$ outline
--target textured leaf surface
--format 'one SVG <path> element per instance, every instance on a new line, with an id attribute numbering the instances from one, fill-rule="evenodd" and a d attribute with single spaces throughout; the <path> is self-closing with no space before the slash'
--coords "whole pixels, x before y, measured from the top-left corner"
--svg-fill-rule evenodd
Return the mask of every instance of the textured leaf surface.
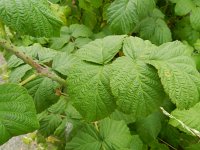
<path id="1" fill-rule="evenodd" d="M 171 114 L 179 120 L 183 122 L 183 123 L 189 127 L 194 129 L 200 132 L 200 119 L 199 121 L 200 115 L 200 103 L 197 103 L 196 105 L 192 107 L 188 110 L 181 110 L 177 109 L 172 112 Z M 182 127 L 178 121 L 174 119 L 170 119 L 170 124 L 171 124 L 176 127 L 177 127 L 182 130 L 186 132 L 188 132 L 187 130 Z"/>
<path id="2" fill-rule="evenodd" d="M 41 37 L 50 37 L 55 35 L 59 35 L 59 31 L 62 24 L 62 23 L 53 13 L 45 0 L 1 0 L 0 3 L 0 19 L 7 25 L 11 28 L 18 32 L 22 34 L 27 34 L 32 36 Z"/>
<path id="3" fill-rule="evenodd" d="M 125 36 L 123 35 L 121 36 L 108 36 L 102 39 L 98 39 L 89 43 L 85 45 L 80 49 L 77 51 L 76 55 L 78 56 L 83 60 L 84 60 L 95 63 L 101 64 L 105 64 L 109 62 L 119 51 L 121 49 L 123 40 Z"/>
<path id="4" fill-rule="evenodd" d="M 188 108 L 192 106 L 198 102 L 199 100 L 199 93 L 200 77 L 195 65 L 195 64 L 190 56 L 190 53 L 187 47 L 180 42 L 175 41 L 177 42 L 172 42 L 161 45 L 158 50 L 156 50 L 151 54 L 149 63 L 153 65 L 157 70 L 158 68 L 158 73 L 166 93 L 168 93 L 170 98 L 171 98 L 172 102 L 176 104 L 178 108 Z"/>
<path id="5" fill-rule="evenodd" d="M 144 39 L 149 40 L 153 43 L 158 45 L 163 44 L 163 43 L 172 41 L 171 32 L 167 25 L 163 19 L 157 18 L 147 17 L 149 18 L 147 18 L 140 22 L 139 33 L 140 33 L 140 37 Z"/>
<path id="6" fill-rule="evenodd" d="M 34 106 L 33 100 L 30 95 L 29 96 L 26 90 L 26 89 L 17 85 L 11 84 L 2 84 L 4 85 L 0 85 L 0 145 L 2 144 L 11 138 L 11 137 L 23 134 L 34 131 L 35 130 L 39 127 L 39 124 L 36 117 L 36 112 Z"/>
<path id="7" fill-rule="evenodd" d="M 113 32 L 121 34 L 126 34 L 132 32 L 134 28 L 135 24 L 137 21 L 138 20 L 136 11 L 135 0 L 115 0 L 108 9 L 108 14 L 107 12 L 108 18 L 108 23 L 109 23 L 111 28 L 113 31 Z"/>
<path id="8" fill-rule="evenodd" d="M 100 122 L 99 127 L 99 132 L 91 125 L 87 125 L 83 128 L 81 130 L 72 140 L 70 143 L 66 145 L 66 149 L 69 150 L 75 149 L 84 150 L 90 150 L 88 149 L 97 150 L 101 150 L 102 148 L 106 150 L 117 149 L 123 149 L 128 148 L 131 141 L 131 137 L 129 129 L 123 121 L 115 121 L 107 118 Z"/>
<path id="9" fill-rule="evenodd" d="M 135 117 L 138 117 L 145 116 L 159 108 L 162 102 L 162 95 L 163 97 L 162 87 L 159 78 L 155 69 L 141 61 L 135 61 L 135 62 L 130 58 L 125 56 L 120 58 L 119 58 L 114 62 L 112 67 L 113 71 L 111 81 L 111 88 L 113 93 L 117 98 L 117 104 L 123 112 L 128 113 L 133 113 Z"/>
<path id="10" fill-rule="evenodd" d="M 125 39 L 123 43 L 123 51 L 125 55 L 126 56 L 130 57 L 134 60 L 138 59 L 142 59 L 141 60 L 146 58 L 147 55 L 148 57 L 149 52 L 150 54 L 152 50 L 157 49 L 157 46 L 151 43 L 150 41 L 141 39 L 142 38 L 134 37 L 129 37 L 125 38 Z"/>
<path id="11" fill-rule="evenodd" d="M 115 102 L 110 90 L 109 83 L 109 74 L 110 70 L 109 66 L 102 66 L 88 63 L 84 62 L 81 62 L 73 67 L 70 71 L 67 81 L 68 89 L 69 96 L 73 102 L 73 104 L 75 107 L 85 119 L 91 121 L 98 120 L 107 116 L 114 111 L 115 107 Z"/>
<path id="12" fill-rule="evenodd" d="M 35 104 L 37 112 L 40 112 L 47 108 L 51 105 L 57 102 L 58 98 L 55 93 L 55 90 L 58 86 L 58 84 L 50 79 L 45 77 L 46 78 L 38 78 L 34 80 L 33 80 L 25 85 L 25 86 L 28 90 L 29 94 L 33 97 Z"/>
<path id="13" fill-rule="evenodd" d="M 156 48 L 156 46 L 152 44 L 148 41 L 145 41 L 139 38 L 129 37 L 125 39 L 123 49 L 125 56 L 116 59 L 113 63 L 112 67 L 111 88 L 114 95 L 117 99 L 117 103 L 121 110 L 127 113 L 133 113 L 134 117 L 138 117 L 145 116 L 154 111 L 161 105 L 163 97 L 163 89 L 156 71 L 154 68 L 144 63 L 144 59 L 152 50 Z"/>

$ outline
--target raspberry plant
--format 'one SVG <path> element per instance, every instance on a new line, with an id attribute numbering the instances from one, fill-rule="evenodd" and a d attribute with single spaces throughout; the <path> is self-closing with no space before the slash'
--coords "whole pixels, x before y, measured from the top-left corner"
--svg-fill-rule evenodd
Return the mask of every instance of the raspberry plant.
<path id="1" fill-rule="evenodd" d="M 199 35 L 200 27 L 200 2 L 195 0 L 63 0 L 0 0 L 0 35 L 1 59 L 5 58 L 6 62 L 1 64 L 0 107 L 0 145 L 5 143 L 14 136 L 30 133 L 29 142 L 36 141 L 39 147 L 44 149 L 89 150 L 172 150 L 192 150 L 200 148 L 199 140 L 200 136 L 200 76 L 199 72 L 200 66 L 199 47 L 200 39 Z"/>

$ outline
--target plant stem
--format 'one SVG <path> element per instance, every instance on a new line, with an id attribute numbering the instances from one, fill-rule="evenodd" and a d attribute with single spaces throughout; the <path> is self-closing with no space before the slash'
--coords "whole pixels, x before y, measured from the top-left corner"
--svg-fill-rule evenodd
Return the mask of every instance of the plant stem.
<path id="1" fill-rule="evenodd" d="M 38 75 L 34 74 L 28 77 L 28 78 L 22 81 L 19 85 L 23 86 L 24 85 L 30 81 L 36 78 L 37 76 Z"/>
<path id="2" fill-rule="evenodd" d="M 46 66 L 45 67 L 41 65 L 35 61 L 29 56 L 28 56 L 24 53 L 21 51 L 11 43 L 6 40 L 0 38 L 0 47 L 2 47 L 9 52 L 13 53 L 15 55 L 26 63 L 30 65 L 32 68 L 36 69 L 37 73 L 42 76 L 45 76 L 55 81 L 56 81 L 62 85 L 65 85 L 66 84 L 65 80 L 58 76 L 57 74 L 50 70 L 50 68 Z"/>

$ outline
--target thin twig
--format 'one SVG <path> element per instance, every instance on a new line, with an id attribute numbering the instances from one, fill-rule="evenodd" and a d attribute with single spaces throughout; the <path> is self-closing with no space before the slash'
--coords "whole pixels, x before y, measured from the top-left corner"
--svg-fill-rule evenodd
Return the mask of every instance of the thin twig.
<path id="1" fill-rule="evenodd" d="M 38 74 L 42 76 L 45 76 L 55 81 L 56 81 L 62 85 L 65 85 L 66 84 L 65 80 L 58 76 L 57 74 L 50 70 L 50 68 L 46 66 L 45 67 L 41 65 L 35 61 L 29 56 L 28 56 L 24 53 L 21 51 L 11 43 L 6 40 L 0 38 L 0 47 L 2 47 L 9 52 L 13 53 L 15 55 L 26 63 L 28 64 L 37 71 Z"/>
<path id="2" fill-rule="evenodd" d="M 30 76 L 26 79 L 22 81 L 19 85 L 23 86 L 24 85 L 37 77 L 37 76 L 38 75 L 34 74 Z"/>
<path id="3" fill-rule="evenodd" d="M 188 126 L 180 120 L 175 117 L 169 113 L 162 107 L 159 108 L 162 110 L 163 114 L 167 116 L 172 119 L 174 119 L 185 129 L 193 135 L 199 138 L 200 138 L 200 132 L 195 129 L 192 128 Z"/>
<path id="4" fill-rule="evenodd" d="M 165 144 L 169 147 L 175 150 L 178 150 L 176 148 L 171 145 L 160 138 L 157 139 L 159 140 Z"/>

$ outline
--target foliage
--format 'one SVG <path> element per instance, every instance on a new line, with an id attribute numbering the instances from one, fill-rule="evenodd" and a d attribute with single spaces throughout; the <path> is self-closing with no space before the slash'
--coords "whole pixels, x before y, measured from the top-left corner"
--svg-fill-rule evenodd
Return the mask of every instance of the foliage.
<path id="1" fill-rule="evenodd" d="M 1 52 L 8 63 L 0 66 L 1 78 L 6 80 L 0 86 L 0 144 L 4 143 L 14 136 L 36 131 L 30 141 L 36 141 L 42 149 L 91 150 L 158 150 L 181 149 L 188 150 L 199 149 L 200 127 L 199 115 L 200 101 L 200 76 L 199 72 L 200 66 L 200 2 L 196 0 L 63 0 L 0 0 L 0 40 Z M 59 82 L 58 78 L 64 81 L 64 85 Z M 5 44 L 5 40 L 14 44 Z M 8 78 L 2 77 L 8 74 Z"/>

